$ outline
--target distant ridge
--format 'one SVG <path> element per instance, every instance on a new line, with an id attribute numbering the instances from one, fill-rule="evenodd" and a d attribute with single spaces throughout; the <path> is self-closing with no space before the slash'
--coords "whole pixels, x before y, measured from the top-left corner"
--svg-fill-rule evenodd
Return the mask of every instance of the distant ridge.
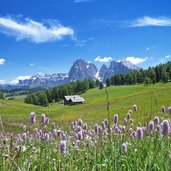
<path id="1" fill-rule="evenodd" d="M 30 77 L 29 79 L 19 80 L 17 84 L 13 85 L 6 84 L 0 86 L 0 89 L 25 88 L 23 87 L 32 88 L 39 87 L 44 88 L 48 88 L 64 84 L 68 82 L 72 82 L 74 81 L 87 79 L 94 80 L 98 79 L 99 80 L 103 82 L 105 82 L 107 78 L 111 77 L 112 75 L 121 74 L 125 74 L 132 71 L 139 70 L 140 70 L 140 68 L 128 61 L 124 60 L 123 59 L 117 62 L 116 61 L 112 61 L 108 68 L 104 63 L 98 71 L 98 69 L 95 64 L 86 61 L 82 59 L 76 59 L 78 60 L 74 61 L 68 73 L 63 73 L 43 74 L 36 74 Z"/>

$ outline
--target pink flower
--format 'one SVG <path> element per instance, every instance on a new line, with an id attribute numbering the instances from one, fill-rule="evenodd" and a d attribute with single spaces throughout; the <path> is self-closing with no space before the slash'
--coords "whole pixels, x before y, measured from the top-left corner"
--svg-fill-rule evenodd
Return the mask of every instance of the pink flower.
<path id="1" fill-rule="evenodd" d="M 35 112 L 31 112 L 30 115 L 30 121 L 31 123 L 35 123 L 36 122 L 36 118 L 35 114 L 36 116 Z"/>
<path id="2" fill-rule="evenodd" d="M 45 124 L 43 123 L 45 123 L 45 118 L 46 118 L 45 114 L 42 114 L 41 117 L 41 123 Z"/>
<path id="3" fill-rule="evenodd" d="M 137 105 L 135 103 L 133 106 L 135 113 L 137 110 Z"/>
<path id="4" fill-rule="evenodd" d="M 137 132 L 137 137 L 138 139 L 142 139 L 143 137 L 143 131 L 141 127 L 137 127 L 136 134 Z"/>
<path id="5" fill-rule="evenodd" d="M 122 146 L 122 152 L 125 153 L 127 152 L 127 147 L 126 143 L 123 143 Z"/>
<path id="6" fill-rule="evenodd" d="M 118 114 L 115 114 L 114 117 L 114 124 L 117 124 L 118 120 Z"/>

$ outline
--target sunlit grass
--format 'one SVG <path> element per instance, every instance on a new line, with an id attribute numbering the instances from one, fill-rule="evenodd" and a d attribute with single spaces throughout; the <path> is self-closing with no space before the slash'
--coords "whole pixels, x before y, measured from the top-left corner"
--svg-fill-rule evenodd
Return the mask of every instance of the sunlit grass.
<path id="1" fill-rule="evenodd" d="M 77 119 L 81 118 L 88 122 L 94 123 L 99 121 L 100 123 L 104 117 L 105 118 L 107 114 L 106 107 L 106 98 L 105 89 L 100 90 L 97 88 L 88 91 L 81 95 L 85 98 L 86 102 L 85 104 L 72 106 L 65 106 L 62 104 L 54 103 L 47 107 L 43 107 L 27 104 L 20 100 L 0 100 L 0 114 L 4 121 L 5 122 L 15 122 L 13 123 L 27 121 L 30 111 L 35 111 L 37 115 L 41 115 L 41 113 L 45 113 L 50 116 L 51 120 L 60 122 L 61 121 L 67 123 Z M 147 117 L 156 115 L 161 113 L 157 109 L 164 104 L 169 107 L 171 103 L 170 99 L 171 89 L 171 83 L 165 84 L 159 83 L 161 84 L 157 84 L 148 86 L 141 85 L 127 86 L 112 86 L 108 88 L 109 100 L 111 117 L 115 113 L 119 114 L 120 118 L 124 119 L 123 118 L 126 112 L 127 112 L 131 105 L 136 104 L 140 107 L 140 113 L 138 117 L 141 120 Z"/>
<path id="2" fill-rule="evenodd" d="M 0 127 L 1 132 L 0 135 L 0 170 L 47 170 L 51 171 L 62 170 L 68 171 L 73 170 L 84 170 L 88 171 L 93 170 L 97 170 L 101 171 L 108 170 L 149 170 L 147 171 L 156 170 L 170 170 L 169 162 L 170 160 L 169 156 L 171 148 L 170 145 L 171 141 L 170 132 L 170 120 L 164 120 L 168 123 L 168 127 L 164 127 L 163 115 L 167 118 L 170 115 L 166 108 L 166 114 L 162 114 L 159 107 L 160 118 L 159 116 L 160 121 L 158 123 L 154 122 L 154 119 L 151 115 L 151 121 L 144 120 L 144 122 L 138 124 L 133 120 L 138 120 L 138 116 L 140 113 L 141 109 L 138 105 L 138 111 L 127 111 L 131 118 L 129 118 L 127 113 L 123 115 L 127 120 L 124 125 L 123 121 L 119 116 L 119 121 L 111 122 L 105 119 L 103 122 L 97 124 L 96 129 L 93 125 L 85 123 L 80 119 L 71 123 L 67 129 L 57 123 L 55 124 L 49 124 L 47 118 L 41 119 L 33 113 L 29 116 L 37 118 L 35 123 L 33 118 L 31 124 L 28 119 L 26 128 L 22 127 L 17 132 L 7 133 L 4 128 L 3 121 L 1 122 Z M 138 129 L 139 127 L 142 131 L 143 136 L 139 136 Z M 133 104 L 129 109 L 133 109 Z M 152 123 L 152 128 L 150 127 L 150 123 Z"/>

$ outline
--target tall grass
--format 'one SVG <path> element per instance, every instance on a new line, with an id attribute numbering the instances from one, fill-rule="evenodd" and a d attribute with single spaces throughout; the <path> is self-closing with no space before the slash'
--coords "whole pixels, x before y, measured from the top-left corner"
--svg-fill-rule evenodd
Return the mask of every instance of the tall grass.
<path id="1" fill-rule="evenodd" d="M 132 170 L 170 170 L 170 158 L 169 156 L 171 148 L 170 120 L 167 119 L 169 132 L 165 136 L 163 133 L 164 126 L 163 125 L 162 113 L 160 110 L 160 123 L 155 123 L 154 118 L 151 117 L 150 121 L 142 123 L 135 122 L 132 120 L 140 115 L 141 109 L 134 111 L 132 106 L 129 111 L 131 117 L 129 119 L 127 114 L 125 114 L 126 123 L 122 120 L 114 124 L 108 117 L 109 120 L 105 119 L 101 124 L 96 125 L 95 129 L 93 125 L 89 125 L 80 119 L 71 123 L 71 129 L 64 129 L 53 123 L 50 124 L 46 121 L 38 121 L 41 119 L 37 118 L 37 122 L 31 121 L 32 123 L 28 124 L 26 129 L 25 125 L 19 134 L 3 132 L 3 123 L 1 124 L 0 143 L 0 170 L 47 170 L 52 171 L 58 170 L 62 171 L 85 170 Z M 143 137 L 139 137 L 137 129 L 139 128 L 143 129 Z M 110 115 L 108 99 L 106 99 L 107 105 L 108 115 Z M 151 122 L 153 126 L 150 126 Z M 166 114 L 169 115 L 167 111 Z"/>
<path id="2" fill-rule="evenodd" d="M 97 115 L 95 121 L 86 123 L 80 119 L 72 122 L 70 127 L 59 122 L 55 125 L 52 123 L 49 124 L 47 119 L 44 120 L 40 119 L 40 109 L 37 114 L 31 113 L 30 117 L 35 117 L 35 118 L 25 122 L 26 125 L 17 132 L 13 131 L 8 132 L 0 117 L 0 170 L 46 170 L 53 171 L 57 170 L 61 171 L 86 170 L 98 170 L 102 171 L 107 170 L 167 170 L 171 169 L 170 165 L 171 159 L 170 155 L 171 145 L 171 136 L 170 131 L 171 123 L 169 119 L 171 111 L 161 111 L 156 95 L 152 93 L 148 102 L 148 108 L 145 104 L 137 107 L 137 110 L 134 111 L 133 104 L 127 112 L 123 113 L 123 109 L 118 111 L 119 121 L 114 124 L 111 114 L 114 115 L 112 108 L 116 107 L 115 103 L 111 104 L 109 102 L 109 90 L 105 88 L 106 99 L 105 103 L 106 109 L 102 111 L 107 111 L 107 114 L 101 124 Z M 139 95 L 132 96 L 125 96 L 121 98 L 119 102 L 124 106 L 125 98 L 129 98 L 127 101 L 127 106 L 129 99 L 129 104 L 134 103 L 140 96 L 144 103 L 145 99 Z M 164 128 L 163 125 L 164 121 L 168 122 L 169 133 L 165 135 L 163 133 Z M 156 115 L 160 118 L 160 122 L 155 124 L 154 116 Z M 143 137 L 139 137 L 138 132 L 139 127 L 143 132 Z M 70 111 L 71 113 L 75 109 L 83 107 L 81 106 L 77 106 Z M 45 117 L 49 116 L 50 110 L 46 109 L 49 113 Z M 61 121 L 64 116 L 65 115 L 61 114 Z M 87 107 L 86 112 L 90 109 Z M 117 109 L 121 108 L 117 105 Z M 156 112 L 156 108 L 158 108 L 158 112 Z M 27 119 L 29 116 L 25 116 Z M 152 122 L 152 128 L 150 125 Z M 168 106 L 168 101 L 166 105 Z"/>

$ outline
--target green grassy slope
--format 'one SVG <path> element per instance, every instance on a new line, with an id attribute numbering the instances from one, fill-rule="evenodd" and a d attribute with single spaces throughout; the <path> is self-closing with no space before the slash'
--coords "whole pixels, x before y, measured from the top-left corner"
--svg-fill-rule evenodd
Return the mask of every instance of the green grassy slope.
<path id="1" fill-rule="evenodd" d="M 106 98 L 105 89 L 100 90 L 96 88 L 88 91 L 81 95 L 85 98 L 86 102 L 85 104 L 72 106 L 65 106 L 62 104 L 55 103 L 47 107 L 41 107 L 33 105 L 27 104 L 19 100 L 12 101 L 6 100 L 0 100 L 0 114 L 5 122 L 13 122 L 17 123 L 18 121 L 23 122 L 28 120 L 30 111 L 35 111 L 38 117 L 42 113 L 47 114 L 51 120 L 58 121 L 73 121 L 79 119 L 77 118 L 82 118 L 83 120 L 95 122 L 100 121 L 105 118 L 107 118 L 106 102 Z M 170 96 L 171 92 L 171 83 L 166 84 L 159 84 L 148 86 L 141 85 L 127 86 L 118 86 L 116 87 L 112 86 L 108 88 L 110 107 L 111 119 L 116 112 L 120 115 L 120 118 L 124 118 L 126 114 L 129 109 L 133 109 L 133 104 L 137 104 L 139 109 L 136 115 L 138 120 L 142 120 L 145 117 L 152 117 L 153 115 L 160 114 L 160 109 L 162 105 L 165 105 L 166 107 L 171 106 L 171 100 Z M 169 116 L 166 114 L 162 116 Z"/>

